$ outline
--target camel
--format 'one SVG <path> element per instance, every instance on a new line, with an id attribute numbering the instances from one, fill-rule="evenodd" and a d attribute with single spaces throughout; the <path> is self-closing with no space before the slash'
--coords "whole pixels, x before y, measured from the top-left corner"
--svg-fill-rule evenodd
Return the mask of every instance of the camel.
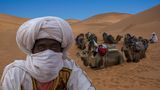
<path id="1" fill-rule="evenodd" d="M 146 54 L 145 54 L 148 47 L 148 41 L 147 40 L 142 38 L 142 37 L 137 38 L 134 36 L 132 36 L 128 34 L 126 36 L 125 34 L 124 43 L 124 44 L 121 50 L 124 52 L 126 59 L 127 57 L 127 62 L 139 62 L 140 60 L 141 59 L 146 57 Z"/>
<path id="2" fill-rule="evenodd" d="M 88 32 L 85 34 L 86 39 L 89 41 L 95 40 L 93 41 L 97 42 L 97 37 L 94 33 Z"/>
<path id="3" fill-rule="evenodd" d="M 112 35 L 108 35 L 105 31 L 102 36 L 103 36 L 103 39 L 104 43 L 115 44 L 116 43 L 114 37 Z"/>
<path id="4" fill-rule="evenodd" d="M 122 52 L 124 52 L 124 54 L 127 60 L 125 61 L 130 62 L 139 62 L 140 61 L 140 57 L 139 52 L 134 52 L 132 48 L 130 47 L 125 48 L 127 47 L 125 46 L 124 45 L 121 49 Z"/>
<path id="5" fill-rule="evenodd" d="M 140 60 L 140 53 L 139 55 L 140 51 L 135 48 L 137 48 L 135 44 L 136 41 L 137 43 L 137 40 L 135 36 L 132 37 L 130 34 L 126 34 L 124 39 L 124 43 L 122 48 L 121 49 L 122 53 L 123 51 L 127 60 L 127 62 L 139 62 Z"/>
<path id="6" fill-rule="evenodd" d="M 86 45 L 84 34 L 82 34 L 84 33 L 80 34 L 76 37 L 75 42 L 76 40 L 76 44 L 79 49 L 84 50 L 86 48 L 85 43 Z"/>
<path id="7" fill-rule="evenodd" d="M 82 50 L 82 51 L 77 53 L 78 56 L 82 58 L 81 59 L 83 63 L 85 66 L 89 66 L 94 69 L 98 69 L 105 68 L 109 66 L 113 66 L 115 65 L 122 64 L 124 61 L 123 55 L 117 50 L 119 49 L 109 49 L 107 54 L 106 52 L 106 55 L 102 56 L 98 53 L 97 53 L 95 57 L 92 55 L 88 55 L 88 51 L 86 50 Z"/>
<path id="8" fill-rule="evenodd" d="M 124 37 L 120 35 L 117 35 L 116 39 L 115 40 L 116 44 Z"/>
<path id="9" fill-rule="evenodd" d="M 102 36 L 103 36 L 103 39 L 105 43 L 113 44 L 117 44 L 123 37 L 124 36 L 119 35 L 118 34 L 115 40 L 113 36 L 108 34 L 105 32 L 104 32 Z"/>

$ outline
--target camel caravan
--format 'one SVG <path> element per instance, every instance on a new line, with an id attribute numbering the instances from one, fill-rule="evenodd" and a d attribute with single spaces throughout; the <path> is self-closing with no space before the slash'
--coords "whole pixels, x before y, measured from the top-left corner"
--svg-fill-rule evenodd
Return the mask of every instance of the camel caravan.
<path id="1" fill-rule="evenodd" d="M 116 39 L 111 35 L 105 32 L 102 34 L 103 40 L 103 42 L 98 42 L 97 37 L 94 33 L 89 32 L 85 34 L 82 33 L 77 36 L 75 40 L 76 42 L 77 47 L 81 50 L 79 52 L 78 50 L 77 56 L 80 57 L 83 63 L 86 67 L 89 67 L 93 69 L 102 69 L 107 67 L 121 64 L 125 62 L 125 61 L 130 62 L 139 62 L 140 60 L 141 59 L 146 57 L 146 49 L 147 51 L 149 41 L 146 39 L 141 38 L 143 37 L 137 37 L 129 35 L 131 34 L 126 34 L 124 37 L 120 35 L 117 35 Z M 121 50 L 119 50 L 116 48 L 116 44 L 120 41 L 121 41 L 122 38 L 124 38 L 123 41 L 124 41 Z M 126 60 L 124 60 L 124 58 L 125 56 Z M 121 54 L 124 53 L 124 56 Z"/>
<path id="2" fill-rule="evenodd" d="M 146 39 L 141 38 L 143 37 L 138 37 L 138 38 L 135 36 L 131 36 L 130 34 L 126 34 L 124 38 L 124 43 L 122 48 L 121 51 L 123 51 L 127 60 L 125 61 L 130 62 L 139 62 L 141 58 L 142 59 L 146 57 L 146 49 L 147 51 L 149 41 Z"/>

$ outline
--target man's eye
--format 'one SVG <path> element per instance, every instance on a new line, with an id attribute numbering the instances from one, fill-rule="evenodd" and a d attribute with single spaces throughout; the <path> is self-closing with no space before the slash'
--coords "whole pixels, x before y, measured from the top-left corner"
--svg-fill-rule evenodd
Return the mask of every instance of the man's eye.
<path id="1" fill-rule="evenodd" d="M 49 48 L 52 50 L 56 52 L 59 52 L 60 50 L 60 46 L 56 45 L 53 45 Z"/>
<path id="2" fill-rule="evenodd" d="M 40 51 L 44 51 L 45 50 L 45 46 L 39 46 L 38 49 Z"/>
<path id="3" fill-rule="evenodd" d="M 59 47 L 51 46 L 51 48 L 49 49 L 55 50 Z"/>

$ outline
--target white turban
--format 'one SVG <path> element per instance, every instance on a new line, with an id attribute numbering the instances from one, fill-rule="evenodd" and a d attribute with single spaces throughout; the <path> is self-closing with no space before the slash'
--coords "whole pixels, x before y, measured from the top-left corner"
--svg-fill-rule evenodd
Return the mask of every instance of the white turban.
<path id="1" fill-rule="evenodd" d="M 49 17 L 44 17 L 32 19 L 28 21 L 21 25 L 17 32 L 16 39 L 17 43 L 19 47 L 24 53 L 28 54 L 32 54 L 32 53 L 31 49 L 33 48 L 35 41 L 36 40 L 42 38 L 47 38 L 56 40 L 60 42 L 62 47 L 63 49 L 64 47 L 63 54 L 65 59 L 66 57 L 67 51 L 72 43 L 74 39 L 73 40 L 73 35 L 72 30 L 69 24 L 64 20 L 60 18 L 56 17 L 48 16 Z"/>
<path id="2" fill-rule="evenodd" d="M 156 34 L 155 32 L 152 32 L 152 36 L 153 34 L 157 35 Z"/>

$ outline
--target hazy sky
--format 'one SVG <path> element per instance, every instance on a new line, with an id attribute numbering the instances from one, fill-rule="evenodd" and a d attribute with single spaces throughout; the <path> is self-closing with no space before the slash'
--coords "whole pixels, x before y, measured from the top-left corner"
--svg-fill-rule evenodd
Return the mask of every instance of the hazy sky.
<path id="1" fill-rule="evenodd" d="M 72 18 L 77 19 L 85 19 L 91 16 L 102 13 L 113 12 L 117 12 L 134 14 L 145 10 L 157 5 L 160 4 L 160 0 L 0 0 L 0 13 L 18 16 L 21 17 L 29 18 L 33 18 L 41 16 L 57 16 L 66 19 Z"/>

